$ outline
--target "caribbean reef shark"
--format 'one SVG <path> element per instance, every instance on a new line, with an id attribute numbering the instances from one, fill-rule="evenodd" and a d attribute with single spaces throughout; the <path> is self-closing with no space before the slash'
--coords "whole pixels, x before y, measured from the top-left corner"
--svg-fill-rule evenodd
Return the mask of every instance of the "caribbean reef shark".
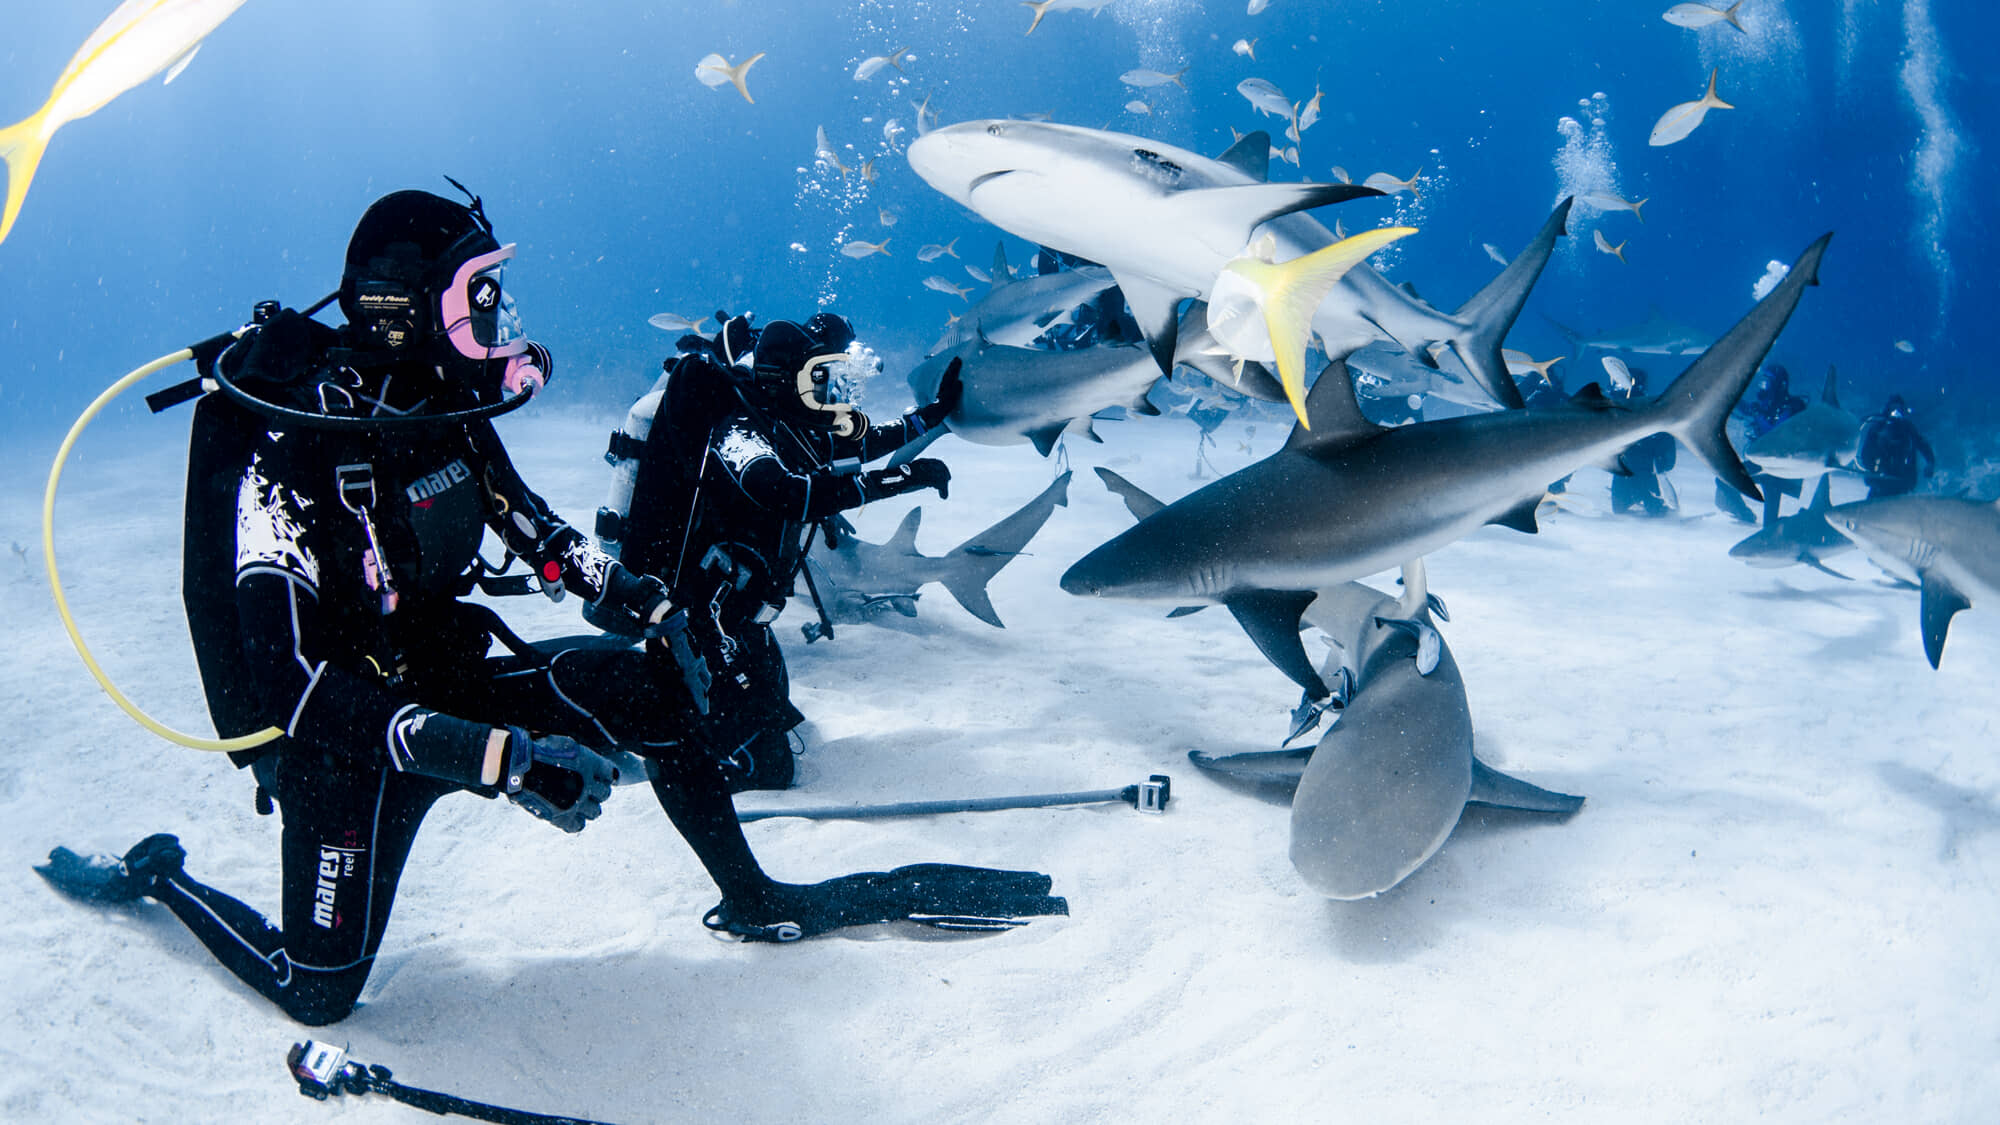
<path id="1" fill-rule="evenodd" d="M 1914 579 L 1921 587 L 1920 622 L 1925 652 L 1933 668 L 1938 667 L 1952 617 L 1972 604 L 1973 599 L 2000 599 L 2000 504 L 1949 497 L 1906 495 L 1880 498 L 1837 506 L 1824 514 L 1827 523 L 1860 546 L 1877 564 L 1899 576 Z"/>
<path id="2" fill-rule="evenodd" d="M 1749 443 L 1742 451 L 1742 459 L 1753 473 L 1800 481 L 1834 469 L 1853 466 L 1861 425 L 1860 419 L 1839 405 L 1836 390 L 1837 372 L 1830 368 L 1819 399 Z"/>
<path id="3" fill-rule="evenodd" d="M 1765 497 L 1763 522 L 1760 530 L 1732 546 L 1728 554 L 1758 568 L 1775 568 L 1803 564 L 1838 578 L 1848 577 L 1826 566 L 1824 560 L 1854 549 L 1854 543 L 1827 523 L 1826 516 L 1830 508 L 1831 473 L 1822 475 L 1808 507 L 1783 518 L 1778 513 L 1782 495 L 1774 488 Z"/>
<path id="4" fill-rule="evenodd" d="M 1336 244 L 1335 236 L 1302 210 L 1380 193 L 1364 186 L 1265 182 L 1270 138 L 1260 131 L 1247 134 L 1217 160 L 1147 138 L 1052 123 L 994 119 L 965 122 L 934 130 L 909 146 L 910 166 L 933 187 L 1010 233 L 1110 268 L 1164 373 L 1173 369 L 1177 307 L 1182 298 L 1208 299 L 1224 267 L 1237 259 L 1259 231 L 1272 237 L 1274 254 L 1295 261 Z M 1365 263 L 1354 265 L 1313 308 L 1310 327 L 1333 359 L 1373 342 L 1388 340 L 1417 355 L 1432 341 L 1448 341 L 1478 383 L 1502 405 L 1519 406 L 1522 400 L 1500 354 L 1501 344 L 1547 259 L 1569 206 L 1566 200 L 1532 243 L 1494 280 L 1454 313 L 1444 313 L 1389 282 Z M 1266 307 L 1282 302 L 1282 292 L 1265 293 Z"/>
<path id="5" fill-rule="evenodd" d="M 923 509 L 913 507 L 886 544 L 872 544 L 859 539 L 844 519 L 839 520 L 840 538 L 837 546 L 816 545 L 807 563 L 822 604 L 833 623 L 876 622 L 885 611 L 914 618 L 921 585 L 940 582 L 970 614 L 995 627 L 1005 627 L 992 604 L 986 587 L 993 577 L 1023 551 L 1057 506 L 1066 506 L 1070 472 L 1064 472 L 1037 496 L 1010 515 L 940 557 L 924 556 L 914 544 Z M 806 627 L 808 640 L 818 638 L 817 622 Z"/>
<path id="6" fill-rule="evenodd" d="M 1317 591 L 1419 558 L 1490 523 L 1531 532 L 1547 485 L 1583 466 L 1610 463 L 1633 442 L 1658 432 L 1672 433 L 1740 491 L 1762 499 L 1724 434 L 1725 420 L 1795 308 L 1805 286 L 1814 283 L 1830 233 L 1808 246 L 1786 279 L 1652 402 L 1635 406 L 1611 403 L 1591 383 L 1561 409 L 1504 411 L 1383 428 L 1362 416 L 1343 363 L 1332 361 L 1313 386 L 1305 405 L 1312 425 L 1299 424 L 1280 451 L 1174 502 L 1086 555 L 1063 575 L 1061 587 L 1074 595 L 1166 599 L 1177 605 L 1218 602 L 1229 608 L 1267 657 L 1310 692 L 1319 680 L 1299 643 L 1299 620 Z"/>

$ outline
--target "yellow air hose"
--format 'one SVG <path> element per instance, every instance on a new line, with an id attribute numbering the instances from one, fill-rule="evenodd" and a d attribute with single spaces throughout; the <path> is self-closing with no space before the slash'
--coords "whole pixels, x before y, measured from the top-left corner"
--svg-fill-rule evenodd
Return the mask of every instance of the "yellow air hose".
<path id="1" fill-rule="evenodd" d="M 73 424 L 56 454 L 46 486 L 42 514 L 42 543 L 49 584 L 59 613 L 69 637 L 91 674 L 109 697 L 143 727 L 164 738 L 192 749 L 219 752 L 243 751 L 262 745 L 284 733 L 274 726 L 239 737 L 223 739 L 197 737 L 174 730 L 143 712 L 110 681 L 82 639 L 71 613 L 58 576 L 53 538 L 53 521 L 58 484 L 65 460 L 84 429 L 104 407 L 130 386 L 163 369 L 193 358 L 193 348 L 185 348 L 151 361 L 123 377 L 98 396 Z"/>

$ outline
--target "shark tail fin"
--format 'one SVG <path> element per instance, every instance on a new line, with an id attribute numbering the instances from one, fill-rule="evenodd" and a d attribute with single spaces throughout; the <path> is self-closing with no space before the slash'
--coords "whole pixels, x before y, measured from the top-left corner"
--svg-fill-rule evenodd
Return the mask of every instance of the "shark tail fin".
<path id="1" fill-rule="evenodd" d="M 1566 222 L 1574 200 L 1566 199 L 1556 207 L 1531 243 L 1495 278 L 1456 311 L 1456 318 L 1470 325 L 1468 333 L 1450 342 L 1463 364 L 1482 389 L 1497 402 L 1510 409 L 1526 406 L 1501 353 L 1503 344 L 1552 253 L 1555 240 L 1567 235 Z M 1578 336 L 1558 326 L 1577 352 Z"/>
<path id="2" fill-rule="evenodd" d="M 960 545 L 942 559 L 937 579 L 968 613 L 997 628 L 1005 628 L 991 602 L 987 586 L 995 575 L 1022 552 L 1057 506 L 1067 506 L 1067 488 L 1073 475 L 1066 470 L 1035 498 L 1015 512 Z"/>
<path id="3" fill-rule="evenodd" d="M 1278 364 L 1280 382 L 1303 427 L 1311 429 L 1306 410 L 1305 357 L 1313 313 L 1348 271 L 1376 251 L 1417 231 L 1410 227 L 1386 227 L 1363 232 L 1291 261 L 1276 264 L 1241 258 L 1224 268 L 1236 271 L 1258 290 L 1266 328 Z"/>
<path id="4" fill-rule="evenodd" d="M 1816 285 L 1820 261 L 1832 233 L 1821 236 L 1802 253 L 1785 280 L 1667 387 L 1654 406 L 1661 430 L 1668 431 L 1709 464 L 1717 475 L 1747 496 L 1762 499 L 1762 494 L 1740 461 L 1725 432 L 1726 420 L 1790 317 L 1807 285 Z"/>
<path id="5" fill-rule="evenodd" d="M 46 149 L 47 139 L 40 134 L 47 107 L 20 122 L 0 130 L 0 158 L 5 160 L 7 188 L 3 212 L 0 212 L 0 242 L 4 242 L 16 220 L 35 172 Z"/>

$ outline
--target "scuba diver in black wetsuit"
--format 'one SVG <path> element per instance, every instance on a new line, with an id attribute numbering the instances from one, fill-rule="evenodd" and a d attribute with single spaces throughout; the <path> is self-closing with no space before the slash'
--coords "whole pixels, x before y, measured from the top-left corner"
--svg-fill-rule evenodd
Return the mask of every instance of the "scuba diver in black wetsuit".
<path id="1" fill-rule="evenodd" d="M 1900 395 L 1891 395 L 1880 412 L 1866 419 L 1861 428 L 1857 447 L 1856 464 L 1869 480 L 1868 499 L 1908 494 L 1915 489 L 1919 476 L 1918 458 L 1925 462 L 1921 475 L 1928 476 L 1936 472 L 1936 456 L 1929 443 L 1915 427 L 1911 409 Z"/>
<path id="2" fill-rule="evenodd" d="M 796 886 L 769 879 L 749 852 L 714 755 L 686 730 L 693 699 L 661 640 L 680 625 L 661 583 L 629 572 L 553 514 L 518 478 L 488 419 L 538 389 L 551 367 L 547 352 L 522 336 L 501 277 L 514 248 L 497 243 L 481 207 L 406 190 L 371 205 L 352 237 L 340 295 L 348 326 L 336 331 L 286 309 L 243 335 L 216 367 L 232 394 L 203 396 L 191 452 L 185 594 L 212 717 L 225 736 L 274 725 L 284 736 L 237 759 L 257 776 L 261 809 L 274 797 L 283 814 L 281 924 L 187 874 L 185 851 L 173 835 L 151 835 L 116 860 L 56 848 L 39 872 L 70 896 L 98 903 L 154 898 L 173 912 L 231 972 L 303 1024 L 330 1024 L 350 1014 L 374 964 L 404 863 L 425 814 L 440 797 L 462 790 L 509 799 L 570 833 L 595 817 L 618 771 L 598 750 L 635 752 L 645 759 L 659 801 L 725 896 L 706 924 L 753 938 L 784 940 L 841 926 L 920 914 L 990 916 L 1062 912 L 1044 876 L 933 864 Z M 514 637 L 491 611 L 460 599 L 485 572 L 477 552 L 485 529 L 495 531 L 553 597 L 570 590 L 653 648 L 534 648 Z M 486 655 L 496 635 L 514 652 Z"/>
<path id="3" fill-rule="evenodd" d="M 796 587 L 815 533 L 823 527 L 830 541 L 839 534 L 836 514 L 874 500 L 928 487 L 946 495 L 951 475 L 942 461 L 923 457 L 886 469 L 861 471 L 861 464 L 889 455 L 939 427 L 962 393 L 957 360 L 947 368 L 935 400 L 890 423 L 876 425 L 845 400 L 856 367 L 870 362 L 844 318 L 822 312 L 800 325 L 781 320 L 754 329 L 748 317 L 717 316 L 723 325 L 715 338 L 684 337 L 681 354 L 668 361 L 646 442 L 634 449 L 631 434 L 613 434 L 613 447 L 638 459 L 627 511 L 613 515 L 626 567 L 661 578 L 689 616 L 689 627 L 714 677 L 705 737 L 722 750 L 732 789 L 787 788 L 793 777 L 793 757 L 788 733 L 805 718 L 790 702 L 783 654 L 770 626 Z M 631 627 L 587 612 L 586 617 L 611 632 Z M 831 635 L 823 611 L 819 630 Z"/>

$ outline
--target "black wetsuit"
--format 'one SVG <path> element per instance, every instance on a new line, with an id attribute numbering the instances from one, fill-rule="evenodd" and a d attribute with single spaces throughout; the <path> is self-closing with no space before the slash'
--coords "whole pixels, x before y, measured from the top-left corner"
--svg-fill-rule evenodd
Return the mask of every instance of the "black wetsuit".
<path id="1" fill-rule="evenodd" d="M 834 515 L 864 503 L 857 465 L 889 455 L 915 437 L 907 419 L 878 425 L 851 439 L 794 422 L 740 399 L 730 388 L 731 375 L 703 356 L 687 356 L 678 361 L 662 411 L 687 413 L 655 422 L 655 454 L 677 461 L 681 478 L 692 482 L 695 495 L 656 499 L 645 475 L 632 503 L 655 506 L 672 518 L 647 520 L 650 542 L 628 541 L 623 558 L 667 583 L 676 605 L 685 609 L 715 674 L 708 738 L 724 753 L 737 787 L 784 787 L 790 783 L 791 755 L 785 733 L 805 718 L 790 704 L 783 654 L 769 625 L 792 594 L 815 528 Z"/>
<path id="2" fill-rule="evenodd" d="M 1936 470 L 1936 456 L 1930 445 L 1908 418 L 1888 413 L 1871 415 L 1863 424 L 1858 440 L 1856 462 L 1869 479 L 1869 499 L 1906 494 L 1914 490 L 1919 478 L 1918 458 L 1922 458 L 1925 464 L 1922 472 L 1926 475 Z"/>
<path id="3" fill-rule="evenodd" d="M 683 738 L 687 699 L 668 663 L 636 650 L 576 649 L 487 657 L 497 616 L 459 598 L 485 529 L 491 528 L 547 582 L 589 600 L 657 598 L 656 588 L 629 573 L 556 516 L 519 479 L 491 426 L 484 422 L 369 437 L 300 428 L 266 432 L 241 480 L 236 513 L 236 596 L 246 677 L 255 683 L 263 720 L 286 733 L 255 766 L 283 814 L 281 925 L 183 874 L 169 875 L 154 892 L 234 974 L 304 1024 L 337 1022 L 352 1010 L 380 945 L 404 862 L 426 811 L 443 795 L 466 789 L 494 796 L 480 781 L 489 726 L 511 724 L 601 747 L 616 743 L 659 762 L 658 799 L 728 896 L 752 896 L 769 885 L 744 842 L 715 761 L 705 749 Z M 472 734 L 446 746 L 416 730 L 433 712 L 463 720 Z"/>

